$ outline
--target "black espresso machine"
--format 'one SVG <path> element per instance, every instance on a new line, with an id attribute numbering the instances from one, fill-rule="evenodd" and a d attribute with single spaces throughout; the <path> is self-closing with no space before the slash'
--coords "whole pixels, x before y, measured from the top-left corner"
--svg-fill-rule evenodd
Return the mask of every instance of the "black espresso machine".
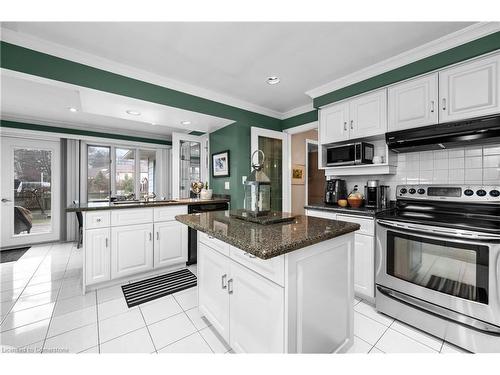
<path id="1" fill-rule="evenodd" d="M 339 199 L 347 199 L 347 185 L 345 180 L 339 179 L 331 179 L 326 181 L 325 190 L 325 197 L 324 202 L 327 204 L 336 205 Z"/>

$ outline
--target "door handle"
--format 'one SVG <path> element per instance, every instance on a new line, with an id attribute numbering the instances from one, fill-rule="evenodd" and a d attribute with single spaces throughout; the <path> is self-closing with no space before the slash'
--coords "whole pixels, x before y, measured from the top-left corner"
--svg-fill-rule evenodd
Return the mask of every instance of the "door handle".
<path id="1" fill-rule="evenodd" d="M 157 230 L 156 235 L 156 239 L 159 240 L 159 233 Z"/>
<path id="2" fill-rule="evenodd" d="M 152 241 L 152 234 L 153 233 L 149 232 L 149 240 Z"/>
<path id="3" fill-rule="evenodd" d="M 227 283 L 225 282 L 227 278 L 227 274 L 223 274 L 225 275 L 222 275 L 221 280 L 221 285 L 222 289 L 226 289 L 227 287 Z"/>
<path id="4" fill-rule="evenodd" d="M 446 110 L 446 98 L 443 98 L 442 101 L 442 109 L 445 110 Z"/>
<path id="5" fill-rule="evenodd" d="M 353 120 L 351 120 L 350 123 L 350 129 L 353 130 Z"/>
<path id="6" fill-rule="evenodd" d="M 435 103 L 433 99 L 431 102 L 431 108 L 430 112 L 433 113 L 434 113 L 435 109 Z"/>
<path id="7" fill-rule="evenodd" d="M 2 198 L 1 200 L 3 203 L 10 202 L 12 201 L 10 199 Z"/>
<path id="8" fill-rule="evenodd" d="M 233 280 L 232 278 L 228 280 L 227 286 L 228 290 L 228 294 L 233 294 Z"/>
<path id="9" fill-rule="evenodd" d="M 347 131 L 347 121 L 344 121 L 344 131 Z"/>

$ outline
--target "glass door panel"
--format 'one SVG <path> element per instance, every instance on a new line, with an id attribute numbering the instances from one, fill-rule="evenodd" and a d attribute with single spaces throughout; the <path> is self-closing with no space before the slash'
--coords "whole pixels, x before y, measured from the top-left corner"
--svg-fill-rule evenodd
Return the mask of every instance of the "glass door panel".
<path id="1" fill-rule="evenodd" d="M 265 155 L 265 159 L 263 171 L 271 179 L 271 211 L 282 211 L 282 202 L 283 172 L 282 174 L 283 166 L 283 144 L 282 140 L 263 136 L 258 136 L 258 149 L 262 150 Z"/>
<path id="2" fill-rule="evenodd" d="M 461 298 L 487 304 L 488 300 L 489 250 L 487 246 L 431 239 L 389 231 L 387 231 L 387 274 L 417 285 L 440 292 Z"/>
<path id="3" fill-rule="evenodd" d="M 180 173 L 179 198 L 195 198 L 196 196 L 191 190 L 191 183 L 195 181 L 201 181 L 201 165 L 200 160 L 201 142 L 186 141 L 182 140 L 180 142 L 180 161 L 179 167 Z"/>

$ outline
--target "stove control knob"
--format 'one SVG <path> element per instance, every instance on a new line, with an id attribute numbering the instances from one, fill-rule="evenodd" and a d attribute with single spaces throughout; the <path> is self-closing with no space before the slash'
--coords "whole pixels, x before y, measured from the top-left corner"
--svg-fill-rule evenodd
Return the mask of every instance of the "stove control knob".
<path id="1" fill-rule="evenodd" d="M 407 189 L 405 188 L 401 188 L 400 191 L 401 194 L 406 194 L 407 193 Z"/>
<path id="2" fill-rule="evenodd" d="M 470 189 L 466 189 L 464 192 L 464 195 L 469 196 L 470 196 L 474 195 L 474 191 Z"/>
<path id="3" fill-rule="evenodd" d="M 477 190 L 476 193 L 478 196 L 482 197 L 486 196 L 487 192 L 485 190 L 481 189 L 479 190 Z"/>
<path id="4" fill-rule="evenodd" d="M 415 194 L 416 192 L 416 190 L 414 188 L 410 188 L 409 191 L 410 194 Z"/>
<path id="5" fill-rule="evenodd" d="M 417 190 L 418 194 L 422 194 L 421 195 L 425 193 L 425 189 L 421 188 L 420 188 Z"/>
<path id="6" fill-rule="evenodd" d="M 490 196 L 495 197 L 499 197 L 500 195 L 500 191 L 498 190 L 491 190 L 489 193 Z"/>

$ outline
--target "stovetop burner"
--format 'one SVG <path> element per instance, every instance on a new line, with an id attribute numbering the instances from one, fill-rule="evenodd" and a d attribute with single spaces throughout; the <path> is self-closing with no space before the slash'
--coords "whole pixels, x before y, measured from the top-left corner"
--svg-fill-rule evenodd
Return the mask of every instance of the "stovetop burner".
<path id="1" fill-rule="evenodd" d="M 402 185 L 397 187 L 397 200 L 396 207 L 392 210 L 382 212 L 375 217 L 380 219 L 461 229 L 500 234 L 500 197 L 494 192 L 499 190 L 499 186 L 472 186 L 442 185 Z"/>

